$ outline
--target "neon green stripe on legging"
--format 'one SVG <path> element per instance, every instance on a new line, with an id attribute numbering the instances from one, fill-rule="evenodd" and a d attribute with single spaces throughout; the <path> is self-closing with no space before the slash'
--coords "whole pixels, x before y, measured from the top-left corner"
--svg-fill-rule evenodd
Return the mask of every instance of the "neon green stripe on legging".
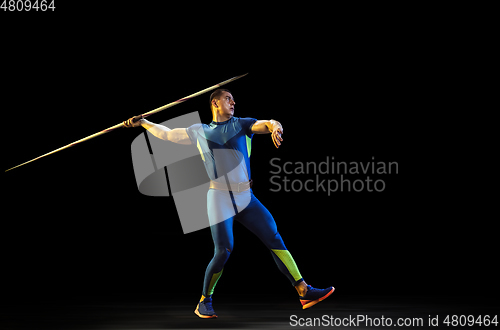
<path id="1" fill-rule="evenodd" d="M 222 274 L 223 270 L 222 270 L 218 273 L 213 274 L 213 275 L 208 288 L 208 295 L 212 295 L 214 291 L 214 289 L 219 279 Z"/>
<path id="2" fill-rule="evenodd" d="M 285 250 L 271 249 L 276 255 L 283 263 L 286 267 L 294 279 L 296 281 L 300 280 L 302 277 L 293 258 L 288 250 Z"/>

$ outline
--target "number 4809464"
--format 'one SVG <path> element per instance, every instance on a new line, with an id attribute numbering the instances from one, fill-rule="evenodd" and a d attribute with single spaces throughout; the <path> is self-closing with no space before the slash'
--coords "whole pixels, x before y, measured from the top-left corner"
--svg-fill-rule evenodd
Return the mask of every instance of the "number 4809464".
<path id="1" fill-rule="evenodd" d="M 0 7 L 2 9 L 5 11 L 29 11 L 33 10 L 36 11 L 41 10 L 39 11 L 55 10 L 55 4 L 53 0 L 49 4 L 47 0 L 40 0 L 42 1 L 37 0 L 31 1 L 33 0 L 3 0 L 2 4 Z"/>

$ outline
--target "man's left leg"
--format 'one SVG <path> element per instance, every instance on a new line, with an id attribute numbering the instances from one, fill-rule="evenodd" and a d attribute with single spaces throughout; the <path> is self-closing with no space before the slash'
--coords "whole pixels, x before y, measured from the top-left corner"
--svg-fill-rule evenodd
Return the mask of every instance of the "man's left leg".
<path id="1" fill-rule="evenodd" d="M 300 295 L 300 299 L 304 309 L 310 307 L 329 296 L 334 290 L 333 286 L 323 290 L 313 288 L 305 283 L 292 256 L 285 246 L 280 234 L 278 233 L 276 224 L 271 214 L 252 193 L 251 201 L 249 205 L 239 214 L 234 218 L 251 231 L 269 248 L 274 259 L 279 269 L 290 281 Z"/>

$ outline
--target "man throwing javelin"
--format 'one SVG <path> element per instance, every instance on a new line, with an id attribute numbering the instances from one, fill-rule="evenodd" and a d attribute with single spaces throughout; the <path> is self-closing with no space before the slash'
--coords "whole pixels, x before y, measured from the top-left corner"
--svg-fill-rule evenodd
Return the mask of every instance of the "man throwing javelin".
<path id="1" fill-rule="evenodd" d="M 252 184 L 250 165 L 251 143 L 253 135 L 270 133 L 274 144 L 278 149 L 282 142 L 283 126 L 275 120 L 259 120 L 252 118 L 242 118 L 234 117 L 235 100 L 228 89 L 217 89 L 210 95 L 210 106 L 214 120 L 209 124 L 196 124 L 186 128 L 170 129 L 162 125 L 155 124 L 139 116 L 133 117 L 123 122 L 125 127 L 144 127 L 157 138 L 181 144 L 193 144 L 197 146 L 210 179 L 210 188 L 207 195 L 208 215 L 215 248 L 214 256 L 206 269 L 201 299 L 194 312 L 201 318 L 212 318 L 217 317 L 212 305 L 212 296 L 216 285 L 222 274 L 224 266 L 233 250 L 233 221 L 238 221 L 257 236 L 269 249 L 280 271 L 287 277 L 298 292 L 300 301 L 304 310 L 323 300 L 333 293 L 334 288 L 318 289 L 312 287 L 304 281 L 292 256 L 285 246 L 282 238 L 278 232 L 276 224 L 271 214 L 254 195 L 251 188 Z"/>

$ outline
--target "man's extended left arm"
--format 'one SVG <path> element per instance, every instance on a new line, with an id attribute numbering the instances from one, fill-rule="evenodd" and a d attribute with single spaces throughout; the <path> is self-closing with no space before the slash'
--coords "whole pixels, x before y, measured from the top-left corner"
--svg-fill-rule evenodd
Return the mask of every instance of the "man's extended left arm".
<path id="1" fill-rule="evenodd" d="M 281 136 L 283 133 L 283 128 L 281 124 L 277 121 L 272 119 L 270 120 L 259 120 L 254 123 L 252 127 L 252 133 L 257 134 L 265 134 L 270 133 L 274 144 L 278 149 L 283 140 Z"/>

